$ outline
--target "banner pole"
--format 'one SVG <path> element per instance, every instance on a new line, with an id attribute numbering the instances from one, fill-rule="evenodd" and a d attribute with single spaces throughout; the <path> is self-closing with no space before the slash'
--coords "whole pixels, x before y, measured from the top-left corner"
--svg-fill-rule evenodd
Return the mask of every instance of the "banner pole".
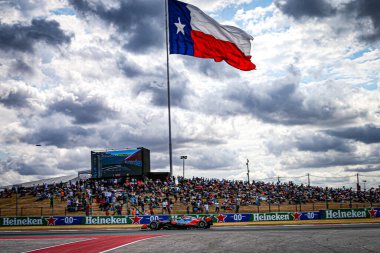
<path id="1" fill-rule="evenodd" d="M 168 21 L 169 23 L 168 16 L 168 4 L 167 0 L 165 0 L 165 10 L 166 36 L 166 44 L 167 72 L 167 86 L 168 106 L 168 116 L 169 136 L 169 152 L 170 172 L 170 177 L 174 176 L 173 175 L 172 156 L 172 144 L 171 125 L 171 114 L 170 95 L 170 82 L 169 63 L 169 56 L 168 29 Z"/>

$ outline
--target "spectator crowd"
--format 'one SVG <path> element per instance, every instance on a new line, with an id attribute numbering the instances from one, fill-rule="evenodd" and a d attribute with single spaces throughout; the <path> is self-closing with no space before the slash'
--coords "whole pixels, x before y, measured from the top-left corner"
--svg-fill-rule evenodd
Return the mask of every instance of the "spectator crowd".
<path id="1" fill-rule="evenodd" d="M 290 204 L 303 204 L 330 201 L 340 203 L 363 202 L 380 203 L 380 188 L 371 188 L 365 191 L 348 188 L 335 188 L 312 186 L 290 182 L 269 182 L 254 181 L 250 182 L 233 180 L 198 178 L 168 177 L 164 180 L 143 178 L 145 179 L 125 178 L 95 180 L 89 179 L 72 182 L 37 185 L 28 189 L 22 188 L 18 190 L 23 194 L 31 194 L 39 201 L 46 199 L 50 199 L 50 207 L 54 207 L 54 201 L 65 201 L 69 212 L 83 211 L 88 215 L 92 215 L 93 207 L 97 207 L 107 215 L 121 215 L 124 207 L 126 213 L 132 215 L 151 214 L 171 214 L 174 203 L 182 206 L 186 213 L 205 213 L 231 210 L 239 213 L 240 206 L 259 206 L 264 202 L 275 205 Z M 0 191 L 0 197 L 12 197 L 16 189 Z"/>

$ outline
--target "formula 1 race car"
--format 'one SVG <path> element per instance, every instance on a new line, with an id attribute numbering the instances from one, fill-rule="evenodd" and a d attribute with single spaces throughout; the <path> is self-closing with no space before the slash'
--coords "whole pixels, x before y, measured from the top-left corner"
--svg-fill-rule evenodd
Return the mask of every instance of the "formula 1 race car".
<path id="1" fill-rule="evenodd" d="M 150 224 L 144 224 L 141 229 L 146 229 L 148 228 L 152 230 L 169 229 L 205 229 L 210 228 L 211 225 L 213 225 L 213 221 L 211 217 L 199 217 L 199 218 L 187 216 L 183 216 L 174 220 L 158 220 L 150 222 Z"/>

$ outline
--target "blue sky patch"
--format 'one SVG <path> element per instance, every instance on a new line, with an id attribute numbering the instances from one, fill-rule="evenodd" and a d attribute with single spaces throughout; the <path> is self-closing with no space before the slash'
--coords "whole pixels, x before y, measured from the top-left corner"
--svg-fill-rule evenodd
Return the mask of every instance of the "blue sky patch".
<path id="1" fill-rule="evenodd" d="M 53 10 L 50 12 L 56 15 L 60 15 L 75 16 L 76 14 L 74 10 L 71 8 L 67 7 L 65 8 L 61 8 Z"/>
<path id="2" fill-rule="evenodd" d="M 248 10 L 253 9 L 257 7 L 264 7 L 262 8 L 269 6 L 274 1 L 270 0 L 255 0 L 251 2 L 251 3 L 243 5 L 244 9 L 244 10 Z"/>
<path id="3" fill-rule="evenodd" d="M 272 2 L 272 0 L 254 0 L 250 3 L 246 4 L 234 5 L 230 5 L 215 13 L 218 17 L 222 17 L 223 20 L 232 20 L 235 15 L 237 11 L 238 10 L 242 8 L 245 11 L 251 10 L 256 8 L 257 7 L 264 7 L 262 8 L 269 6 Z M 268 16 L 271 16 L 272 14 L 273 13 L 268 13 Z"/>
<path id="4" fill-rule="evenodd" d="M 363 84 L 359 86 L 365 89 L 373 91 L 378 89 L 378 87 L 376 83 L 375 82 L 371 82 L 373 83 Z"/>
<path id="5" fill-rule="evenodd" d="M 365 48 L 365 49 L 358 51 L 349 56 L 348 58 L 352 60 L 362 57 L 364 54 L 372 50 L 368 49 L 370 48 Z"/>

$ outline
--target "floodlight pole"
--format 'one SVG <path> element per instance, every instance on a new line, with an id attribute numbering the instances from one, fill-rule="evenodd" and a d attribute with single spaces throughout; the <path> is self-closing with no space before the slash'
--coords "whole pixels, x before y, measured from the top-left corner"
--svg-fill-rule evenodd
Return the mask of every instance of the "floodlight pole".
<path id="1" fill-rule="evenodd" d="M 249 161 L 248 158 L 246 164 L 247 168 L 247 172 L 248 182 L 248 186 L 250 184 L 249 171 L 250 173 L 249 168 Z"/>
<path id="2" fill-rule="evenodd" d="M 182 156 L 179 158 L 183 160 L 183 180 L 185 177 L 185 161 L 187 158 L 187 156 Z"/>
<path id="3" fill-rule="evenodd" d="M 18 196 L 19 186 L 17 185 L 15 186 L 16 200 L 16 217 L 18 217 Z"/>
<path id="4" fill-rule="evenodd" d="M 168 39 L 168 21 L 169 23 L 168 16 L 168 12 L 167 8 L 168 8 L 167 0 L 165 0 L 165 16 L 166 30 L 166 44 L 167 72 L 167 87 L 168 107 L 168 116 L 169 136 L 169 153 L 170 173 L 170 177 L 174 176 L 173 175 L 172 156 L 172 144 L 171 125 L 171 119 L 170 100 L 170 82 L 169 63 L 169 58 Z"/>

